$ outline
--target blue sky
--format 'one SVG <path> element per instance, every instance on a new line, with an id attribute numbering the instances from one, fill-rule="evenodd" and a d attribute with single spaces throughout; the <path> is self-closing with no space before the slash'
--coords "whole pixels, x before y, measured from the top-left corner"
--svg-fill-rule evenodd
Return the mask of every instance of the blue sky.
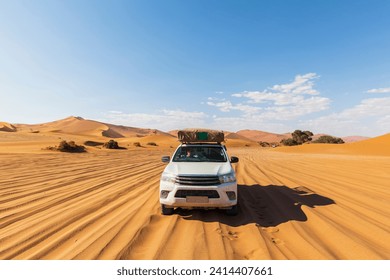
<path id="1" fill-rule="evenodd" d="M 280 133 L 301 129 L 338 136 L 358 135 L 375 136 L 390 132 L 390 1 L 350 1 L 260 0 L 256 1 L 170 0 L 161 1 L 143 0 L 113 1 L 10 1 L 0 0 L 0 120 L 12 123 L 40 123 L 64 118 L 71 115 L 123 125 L 169 130 L 188 127 L 204 127 L 235 131 L 243 129 L 255 129 Z"/>

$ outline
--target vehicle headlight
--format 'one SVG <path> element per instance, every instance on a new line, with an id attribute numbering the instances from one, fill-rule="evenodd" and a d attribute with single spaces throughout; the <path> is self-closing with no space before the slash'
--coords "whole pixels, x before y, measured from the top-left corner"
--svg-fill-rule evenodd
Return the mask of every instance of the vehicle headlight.
<path id="1" fill-rule="evenodd" d="M 176 175 L 169 173 L 163 173 L 161 177 L 161 181 L 163 181 L 171 183 L 175 183 L 176 179 Z"/>
<path id="2" fill-rule="evenodd" d="M 226 174 L 219 176 L 219 179 L 221 183 L 235 182 L 236 180 L 235 174 L 233 173 L 229 173 L 227 174 Z"/>

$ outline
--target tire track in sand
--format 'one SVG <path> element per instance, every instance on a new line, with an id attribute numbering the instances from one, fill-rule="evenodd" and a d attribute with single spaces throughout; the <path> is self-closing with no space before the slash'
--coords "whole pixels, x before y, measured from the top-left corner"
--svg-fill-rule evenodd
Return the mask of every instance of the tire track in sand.
<path id="1" fill-rule="evenodd" d="M 240 211 L 237 217 L 230 217 L 219 211 L 177 211 L 171 216 L 163 216 L 159 213 L 158 192 L 159 177 L 164 167 L 160 159 L 162 152 L 141 150 L 114 152 L 97 152 L 80 155 L 68 155 L 56 153 L 0 155 L 5 167 L 0 169 L 0 259 L 388 259 L 390 250 L 388 243 L 390 208 L 390 190 L 385 186 L 390 178 L 386 168 L 390 168 L 390 159 L 385 157 L 356 157 L 286 154 L 258 148 L 233 149 L 228 151 L 240 157 L 240 161 L 236 166 L 239 189 Z"/>

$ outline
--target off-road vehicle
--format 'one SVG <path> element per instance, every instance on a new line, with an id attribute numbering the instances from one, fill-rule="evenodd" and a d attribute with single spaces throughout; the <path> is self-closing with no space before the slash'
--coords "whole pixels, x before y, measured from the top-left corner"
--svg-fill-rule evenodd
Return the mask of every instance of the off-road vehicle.
<path id="1" fill-rule="evenodd" d="M 181 143 L 177 148 L 172 157 L 168 156 L 162 157 L 162 161 L 168 163 L 162 174 L 160 182 L 160 202 L 163 215 L 170 215 L 174 213 L 174 208 L 178 207 L 186 209 L 200 208 L 205 209 L 224 209 L 228 215 L 236 215 L 238 211 L 238 200 L 236 176 L 231 164 L 238 162 L 238 158 L 233 156 L 229 159 L 224 143 L 224 135 L 222 131 L 191 129 L 178 131 L 178 138 Z"/>

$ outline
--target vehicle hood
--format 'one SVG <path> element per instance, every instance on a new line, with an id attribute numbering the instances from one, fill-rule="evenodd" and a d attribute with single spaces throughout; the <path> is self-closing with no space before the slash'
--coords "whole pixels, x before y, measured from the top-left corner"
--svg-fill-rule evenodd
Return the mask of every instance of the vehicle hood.
<path id="1" fill-rule="evenodd" d="M 165 168 L 164 172 L 176 175 L 201 175 L 218 176 L 229 173 L 233 171 L 233 169 L 230 162 L 222 162 L 224 163 L 218 162 L 170 162 Z"/>

